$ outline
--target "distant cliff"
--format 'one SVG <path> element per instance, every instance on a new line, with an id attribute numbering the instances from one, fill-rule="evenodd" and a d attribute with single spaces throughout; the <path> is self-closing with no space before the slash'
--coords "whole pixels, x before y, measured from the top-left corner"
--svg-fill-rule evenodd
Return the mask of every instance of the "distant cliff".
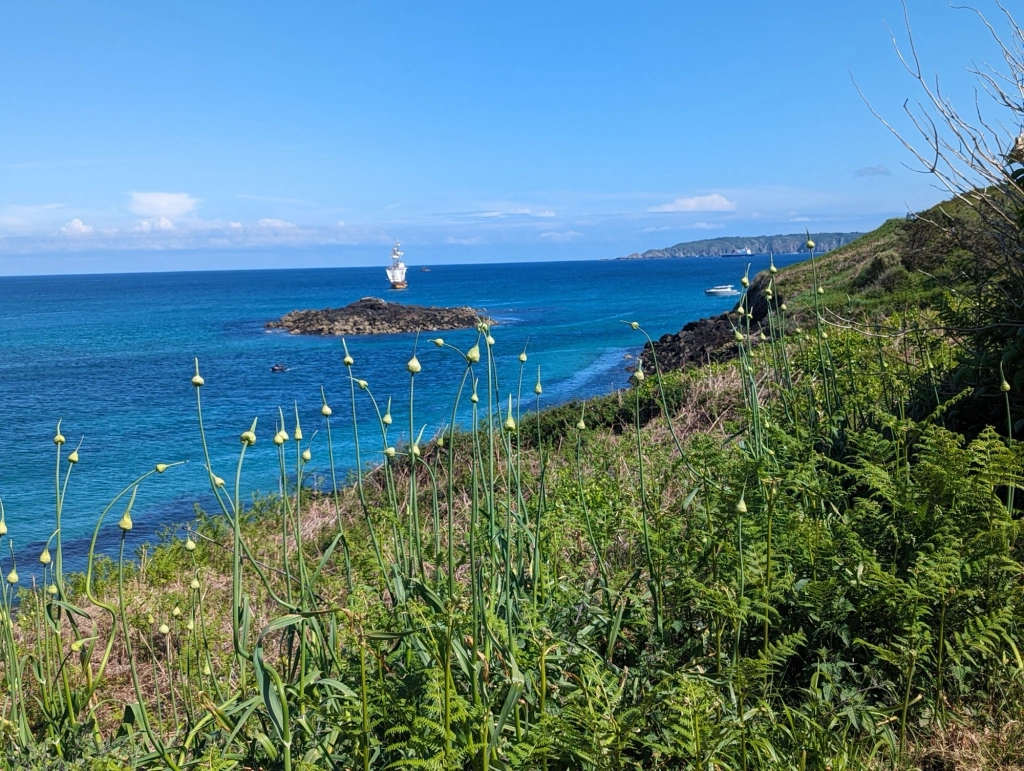
<path id="1" fill-rule="evenodd" d="M 807 251 L 805 245 L 807 238 L 806 234 L 783 235 L 748 237 L 723 237 L 680 243 L 664 249 L 653 249 L 640 253 L 636 253 L 617 259 L 650 259 L 713 256 L 743 256 L 747 254 L 794 254 Z M 830 251 L 853 241 L 864 234 L 857 232 L 847 233 L 819 233 L 811 234 L 811 239 L 816 243 L 816 253 Z"/>

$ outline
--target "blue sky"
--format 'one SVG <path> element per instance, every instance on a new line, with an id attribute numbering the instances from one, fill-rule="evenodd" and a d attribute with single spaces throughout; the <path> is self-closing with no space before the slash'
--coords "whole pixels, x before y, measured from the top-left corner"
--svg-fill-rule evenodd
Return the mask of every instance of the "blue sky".
<path id="1" fill-rule="evenodd" d="M 864 230 L 945 197 L 930 178 L 903 167 L 913 159 L 867 109 L 850 80 L 852 74 L 877 110 L 905 128 L 901 105 L 920 94 L 894 54 L 885 23 L 906 41 L 899 0 L 808 1 L 427 3 L 426 2 L 8 3 L 0 16 L 0 274 L 368 264 L 386 259 L 392 239 L 401 238 L 411 263 L 607 258 L 704 237 L 824 230 Z M 935 0 L 907 0 L 924 65 L 962 105 L 974 99 L 968 65 L 998 59 L 985 30 L 972 16 Z"/>

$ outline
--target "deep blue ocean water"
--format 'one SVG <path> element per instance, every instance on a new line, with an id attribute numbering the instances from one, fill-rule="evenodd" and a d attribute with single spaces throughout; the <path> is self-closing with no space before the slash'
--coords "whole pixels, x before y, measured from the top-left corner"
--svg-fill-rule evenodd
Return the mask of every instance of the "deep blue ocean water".
<path id="1" fill-rule="evenodd" d="M 638 320 L 654 338 L 679 329 L 685 322 L 729 309 L 736 299 L 705 297 L 702 289 L 720 283 L 738 284 L 747 261 L 752 274 L 768 266 L 768 257 L 430 266 L 429 273 L 410 268 L 408 291 L 389 291 L 382 268 L 358 268 L 24 277 L 0 278 L 0 429 L 6 435 L 0 455 L 0 494 L 24 579 L 32 575 L 40 549 L 54 528 L 55 425 L 61 418 L 68 451 L 82 439 L 79 462 L 72 472 L 64 506 L 63 535 L 68 565 L 79 568 L 100 511 L 117 492 L 156 463 L 185 460 L 189 463 L 149 479 L 140 489 L 133 511 L 132 547 L 151 540 L 162 527 L 192 520 L 195 504 L 211 504 L 196 417 L 192 358 L 198 357 L 206 384 L 201 394 L 214 472 L 233 480 L 240 435 L 258 417 L 257 445 L 248 452 L 242 490 L 271 492 L 277 489 L 276 450 L 270 441 L 279 407 L 284 409 L 290 431 L 297 403 L 306 438 L 321 427 L 320 386 L 332 406 L 336 464 L 341 469 L 354 467 L 347 379 L 340 340 L 266 332 L 264 323 L 296 308 L 339 307 L 365 296 L 425 305 L 472 305 L 501 322 L 494 329 L 502 393 L 515 392 L 523 345 L 529 355 L 523 389 L 525 406 L 532 406 L 536 367 L 540 366 L 545 406 L 626 386 L 625 355 L 637 353 L 644 338 L 620 321 Z M 379 402 L 394 397 L 392 439 L 408 438 L 408 362 L 415 338 L 414 334 L 350 337 L 355 376 L 366 379 Z M 447 423 L 464 364 L 453 352 L 433 347 L 422 334 L 417 355 L 424 369 L 416 378 L 416 424 L 430 438 Z M 379 460 L 379 434 L 372 433 L 371 409 L 365 397 L 359 407 L 366 462 Z M 114 547 L 122 508 L 112 511 L 100 541 L 106 549 Z M 322 430 L 313 441 L 313 469 L 326 470 L 326 438 Z M 476 331 L 443 332 L 444 339 L 464 349 L 473 344 Z M 269 371 L 277 361 L 290 367 L 286 373 Z M 800 258 L 775 258 L 780 267 Z M 5 574 L 10 556 L 2 554 L 0 564 Z"/>

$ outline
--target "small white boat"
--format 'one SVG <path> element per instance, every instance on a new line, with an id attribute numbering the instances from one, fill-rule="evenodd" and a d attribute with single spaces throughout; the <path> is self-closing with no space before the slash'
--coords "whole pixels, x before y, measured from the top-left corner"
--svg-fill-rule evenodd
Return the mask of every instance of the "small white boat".
<path id="1" fill-rule="evenodd" d="M 718 285 L 704 290 L 705 295 L 712 296 L 735 296 L 740 294 L 740 292 L 734 288 L 734 285 Z"/>

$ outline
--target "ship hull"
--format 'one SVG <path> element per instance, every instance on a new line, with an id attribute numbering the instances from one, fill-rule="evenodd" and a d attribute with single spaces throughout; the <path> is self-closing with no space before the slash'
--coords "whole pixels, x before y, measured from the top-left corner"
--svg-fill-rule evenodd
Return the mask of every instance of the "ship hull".
<path id="1" fill-rule="evenodd" d="M 390 286 L 392 290 L 403 290 L 408 287 L 408 283 L 405 281 L 398 282 L 391 282 Z"/>

